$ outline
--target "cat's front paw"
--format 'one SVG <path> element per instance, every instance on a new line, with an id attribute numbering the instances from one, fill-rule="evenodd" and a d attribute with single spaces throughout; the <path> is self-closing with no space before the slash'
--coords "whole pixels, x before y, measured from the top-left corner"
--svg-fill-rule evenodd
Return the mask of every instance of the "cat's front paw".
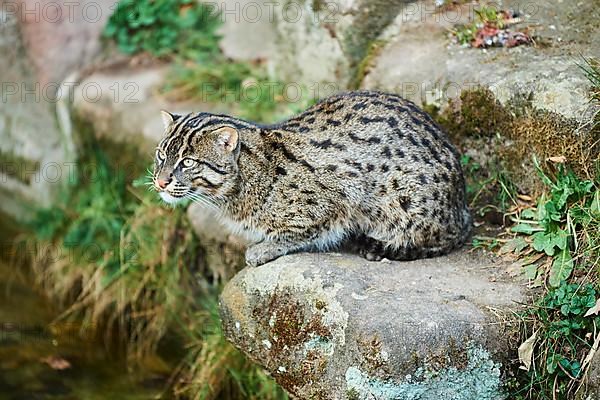
<path id="1" fill-rule="evenodd" d="M 264 264 L 277 258 L 285 254 L 286 250 L 281 246 L 274 243 L 266 242 L 261 242 L 256 244 L 249 247 L 246 252 L 245 257 L 247 265 L 255 267 Z"/>

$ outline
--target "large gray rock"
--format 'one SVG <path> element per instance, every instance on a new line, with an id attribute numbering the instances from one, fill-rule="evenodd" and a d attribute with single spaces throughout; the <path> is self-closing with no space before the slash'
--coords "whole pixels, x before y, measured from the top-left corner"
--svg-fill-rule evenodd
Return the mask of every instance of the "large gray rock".
<path id="1" fill-rule="evenodd" d="M 600 400 L 600 353 L 596 352 L 591 361 L 588 373 L 586 379 L 588 400 Z"/>
<path id="2" fill-rule="evenodd" d="M 59 83 L 71 73 L 91 62 L 101 49 L 101 33 L 105 25 L 119 0 L 83 0 L 75 2 L 50 0 L 38 0 L 34 2 L 23 0 L 8 2 L 19 5 L 15 12 L 22 24 L 21 29 L 23 35 L 24 43 L 36 73 L 38 81 L 42 86 Z"/>
<path id="3" fill-rule="evenodd" d="M 163 81 L 168 68 L 163 66 L 145 68 L 128 68 L 96 71 L 83 79 L 75 89 L 73 108 L 75 114 L 92 125 L 94 134 L 98 137 L 107 139 L 116 143 L 125 143 L 134 144 L 142 154 L 148 155 L 150 164 L 152 159 L 150 155 L 163 134 L 164 130 L 160 115 L 160 108 L 168 108 L 167 103 L 155 94 Z"/>
<path id="4" fill-rule="evenodd" d="M 261 59 L 266 61 L 272 76 L 284 83 L 293 83 L 304 86 L 311 95 L 317 96 L 348 88 L 354 81 L 360 62 L 367 54 L 371 43 L 394 19 L 406 4 L 415 0 L 362 0 L 304 1 L 286 0 L 281 2 L 263 1 L 256 2 L 251 0 L 237 1 L 228 0 L 219 4 L 217 8 L 222 14 L 223 25 L 221 47 L 226 55 L 237 60 Z"/>
<path id="5" fill-rule="evenodd" d="M 0 1 L 0 74 L 2 78 L 0 117 L 0 210 L 19 219 L 26 219 L 32 215 L 32 207 L 37 206 L 48 206 L 55 199 L 60 187 L 74 173 L 74 146 L 68 127 L 62 126 L 54 118 L 67 95 L 56 97 L 55 92 L 59 85 L 42 85 L 31 62 L 21 36 L 21 19 L 13 3 Z"/>
<path id="6" fill-rule="evenodd" d="M 499 399 L 504 397 L 501 388 L 501 364 L 518 345 L 514 340 L 509 316 L 526 297 L 523 285 L 511 279 L 503 266 L 486 257 L 460 252 L 443 257 L 409 262 L 369 262 L 355 256 L 336 254 L 299 254 L 286 256 L 259 267 L 244 269 L 226 285 L 219 301 L 225 336 L 250 358 L 265 367 L 286 390 L 302 399 Z"/>
<path id="7" fill-rule="evenodd" d="M 600 15 L 598 7 L 591 3 L 580 3 L 534 0 L 526 3 L 515 1 L 502 1 L 502 8 L 519 10 L 523 20 L 520 29 L 531 27 L 539 43 L 535 46 L 524 46 L 508 49 L 479 49 L 467 48 L 451 43 L 447 33 L 458 23 L 464 23 L 474 17 L 474 6 L 469 3 L 453 9 L 432 7 L 429 1 L 421 1 L 398 16 L 379 38 L 386 43 L 377 58 L 371 61 L 371 67 L 361 84 L 366 88 L 375 88 L 400 93 L 419 104 L 427 103 L 443 106 L 450 100 L 459 96 L 461 92 L 479 86 L 488 87 L 504 105 L 529 101 L 534 108 L 556 113 L 566 117 L 580 120 L 589 119 L 594 111 L 589 102 L 590 83 L 576 63 L 582 63 L 580 55 L 588 57 L 596 56 L 600 50 L 600 31 L 594 22 Z M 495 8 L 499 7 L 497 2 L 491 2 Z"/>
<path id="8" fill-rule="evenodd" d="M 20 0 L 6 1 L 0 0 L 0 72 L 2 78 L 2 105 L 0 112 L 0 209 L 18 219 L 28 219 L 35 207 L 52 205 L 65 182 L 74 177 L 76 156 L 69 111 L 75 72 L 93 60 L 101 50 L 100 34 L 117 0 L 86 0 L 78 2 L 43 0 L 33 2 Z"/>
<path id="9" fill-rule="evenodd" d="M 276 33 L 274 27 L 274 16 L 272 7 L 276 3 L 267 1 L 254 1 L 226 0 L 219 3 L 203 1 L 213 6 L 220 12 L 220 18 L 223 24 L 219 30 L 221 36 L 220 47 L 224 55 L 231 59 L 247 61 L 270 60 L 275 54 Z"/>

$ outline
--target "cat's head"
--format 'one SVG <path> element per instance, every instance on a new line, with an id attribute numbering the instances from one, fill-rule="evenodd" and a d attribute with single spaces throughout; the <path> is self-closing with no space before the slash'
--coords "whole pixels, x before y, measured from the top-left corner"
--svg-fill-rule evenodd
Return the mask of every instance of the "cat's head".
<path id="1" fill-rule="evenodd" d="M 193 199 L 199 195 L 205 197 L 216 199 L 220 198 L 230 191 L 235 184 L 238 170 L 237 163 L 239 152 L 239 132 L 233 120 L 227 117 L 203 113 L 199 113 L 184 115 L 177 115 L 162 111 L 162 116 L 166 132 L 164 137 L 157 146 L 154 163 L 153 184 L 163 200 L 169 203 L 173 203 L 188 198 Z"/>

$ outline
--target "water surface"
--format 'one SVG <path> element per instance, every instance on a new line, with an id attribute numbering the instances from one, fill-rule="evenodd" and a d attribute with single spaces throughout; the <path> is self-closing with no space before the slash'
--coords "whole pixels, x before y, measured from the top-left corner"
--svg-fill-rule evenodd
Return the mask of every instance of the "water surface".
<path id="1" fill-rule="evenodd" d="M 60 323 L 55 321 L 58 312 L 42 294 L 35 291 L 31 282 L 12 266 L 0 260 L 0 400 L 72 400 L 121 399 L 126 400 L 163 398 L 168 369 L 159 367 L 142 371 L 138 367 L 128 369 L 123 358 L 111 354 L 102 344 L 78 334 L 77 322 Z"/>

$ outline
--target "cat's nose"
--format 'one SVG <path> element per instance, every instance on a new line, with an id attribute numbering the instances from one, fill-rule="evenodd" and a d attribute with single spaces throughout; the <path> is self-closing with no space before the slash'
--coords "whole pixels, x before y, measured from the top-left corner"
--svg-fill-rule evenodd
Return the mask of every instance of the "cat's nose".
<path id="1" fill-rule="evenodd" d="M 159 189 L 164 189 L 168 186 L 169 182 L 169 181 L 162 179 L 160 179 L 160 178 L 156 180 L 156 185 L 157 185 Z"/>

